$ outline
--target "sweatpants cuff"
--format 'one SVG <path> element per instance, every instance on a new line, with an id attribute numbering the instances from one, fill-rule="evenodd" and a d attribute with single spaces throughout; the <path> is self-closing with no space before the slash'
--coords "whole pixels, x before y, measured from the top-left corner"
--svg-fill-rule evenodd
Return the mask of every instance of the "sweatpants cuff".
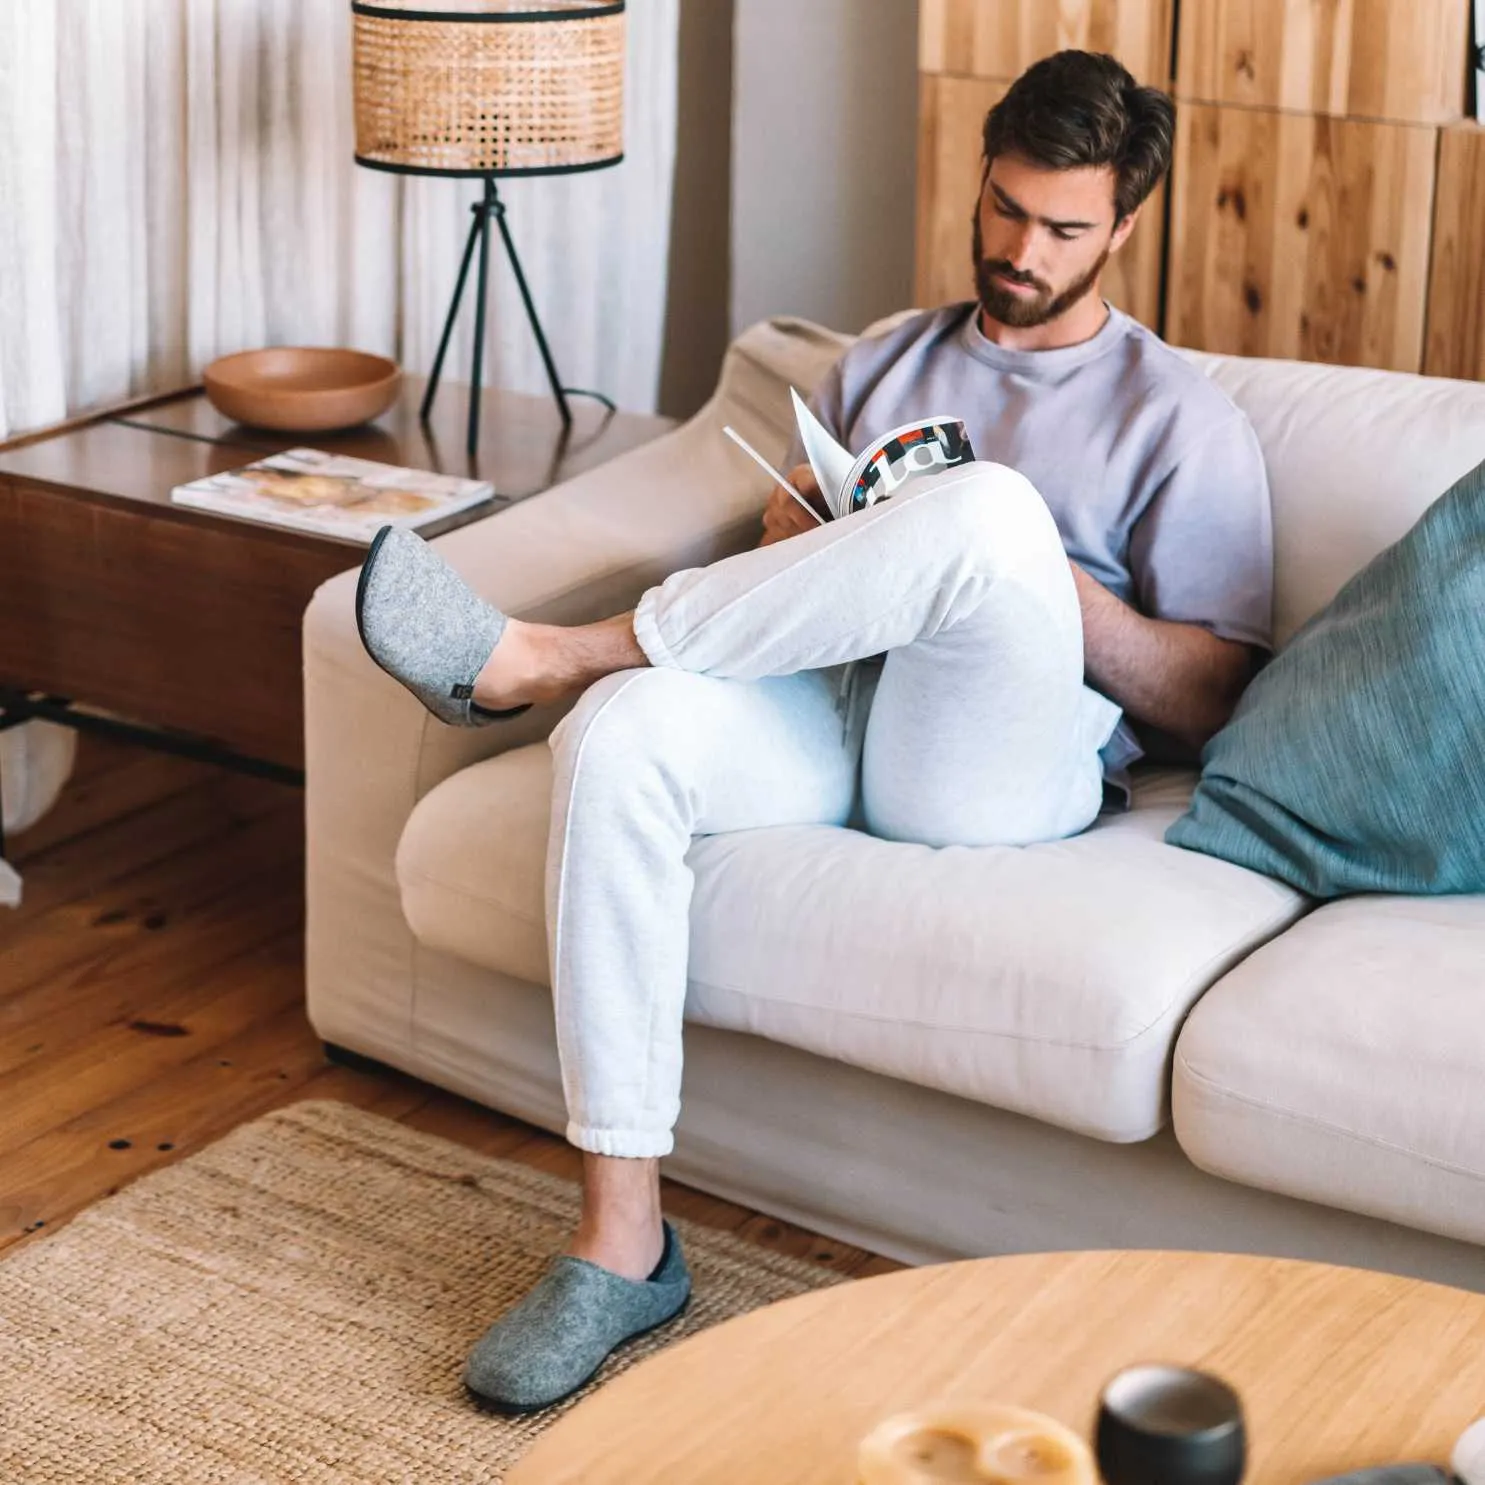
<path id="1" fill-rule="evenodd" d="M 569 1143 L 584 1151 L 598 1155 L 632 1159 L 661 1158 L 670 1154 L 674 1147 L 673 1131 L 630 1131 L 592 1128 L 571 1122 L 566 1127 L 566 1138 Z"/>
<path id="2" fill-rule="evenodd" d="M 659 590 L 652 586 L 641 598 L 634 612 L 633 627 L 636 641 L 653 667 L 682 668 L 678 659 L 661 636 L 654 612 Z"/>

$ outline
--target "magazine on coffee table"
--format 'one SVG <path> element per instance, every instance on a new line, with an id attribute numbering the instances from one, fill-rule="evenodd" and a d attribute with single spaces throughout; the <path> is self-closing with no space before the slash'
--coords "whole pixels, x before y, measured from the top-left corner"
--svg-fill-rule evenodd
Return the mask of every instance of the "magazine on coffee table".
<path id="1" fill-rule="evenodd" d="M 489 482 L 438 474 L 309 448 L 296 448 L 174 488 L 171 497 L 175 502 L 228 515 L 368 543 L 384 525 L 414 528 L 492 499 L 496 491 Z"/>

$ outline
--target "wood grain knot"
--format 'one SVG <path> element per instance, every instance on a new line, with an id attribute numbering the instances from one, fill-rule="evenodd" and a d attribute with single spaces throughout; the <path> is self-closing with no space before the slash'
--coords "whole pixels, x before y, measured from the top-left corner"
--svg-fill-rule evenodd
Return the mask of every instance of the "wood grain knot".
<path id="1" fill-rule="evenodd" d="M 165 1023 L 142 1020 L 128 1022 L 128 1029 L 147 1035 L 162 1037 L 183 1037 L 190 1034 L 187 1028 L 175 1023 Z"/>

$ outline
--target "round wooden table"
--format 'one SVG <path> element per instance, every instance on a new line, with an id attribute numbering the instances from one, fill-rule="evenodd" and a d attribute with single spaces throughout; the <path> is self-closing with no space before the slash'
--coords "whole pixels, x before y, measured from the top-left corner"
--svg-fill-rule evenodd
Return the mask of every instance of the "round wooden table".
<path id="1" fill-rule="evenodd" d="M 1447 1464 L 1455 1439 L 1485 1408 L 1485 1296 L 1412 1280 L 1326 1265 L 1240 1256 L 1147 1252 L 1013 1256 L 928 1267 L 828 1288 L 742 1316 L 663 1351 L 614 1380 L 557 1422 L 507 1478 L 507 1485 L 650 1485 L 854 1485 L 857 1442 L 885 1415 L 943 1399 L 1009 1402 L 1048 1413 L 1090 1438 L 1097 1396 L 1110 1374 L 1137 1361 L 1166 1361 L 1213 1370 L 1235 1386 L 1245 1403 L 1250 1443 L 1249 1483 L 1299 1485 L 1363 1466 L 1411 1459 Z"/>

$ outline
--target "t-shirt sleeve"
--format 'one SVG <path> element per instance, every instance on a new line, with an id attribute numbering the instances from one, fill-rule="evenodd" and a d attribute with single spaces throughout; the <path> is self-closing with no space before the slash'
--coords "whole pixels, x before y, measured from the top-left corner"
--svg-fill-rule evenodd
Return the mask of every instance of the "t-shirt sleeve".
<path id="1" fill-rule="evenodd" d="M 1266 472 L 1258 439 L 1246 417 L 1236 412 L 1179 458 L 1147 504 L 1131 530 L 1129 558 L 1137 608 L 1149 617 L 1198 625 L 1219 637 L 1272 650 L 1273 564 L 1272 517 Z"/>

